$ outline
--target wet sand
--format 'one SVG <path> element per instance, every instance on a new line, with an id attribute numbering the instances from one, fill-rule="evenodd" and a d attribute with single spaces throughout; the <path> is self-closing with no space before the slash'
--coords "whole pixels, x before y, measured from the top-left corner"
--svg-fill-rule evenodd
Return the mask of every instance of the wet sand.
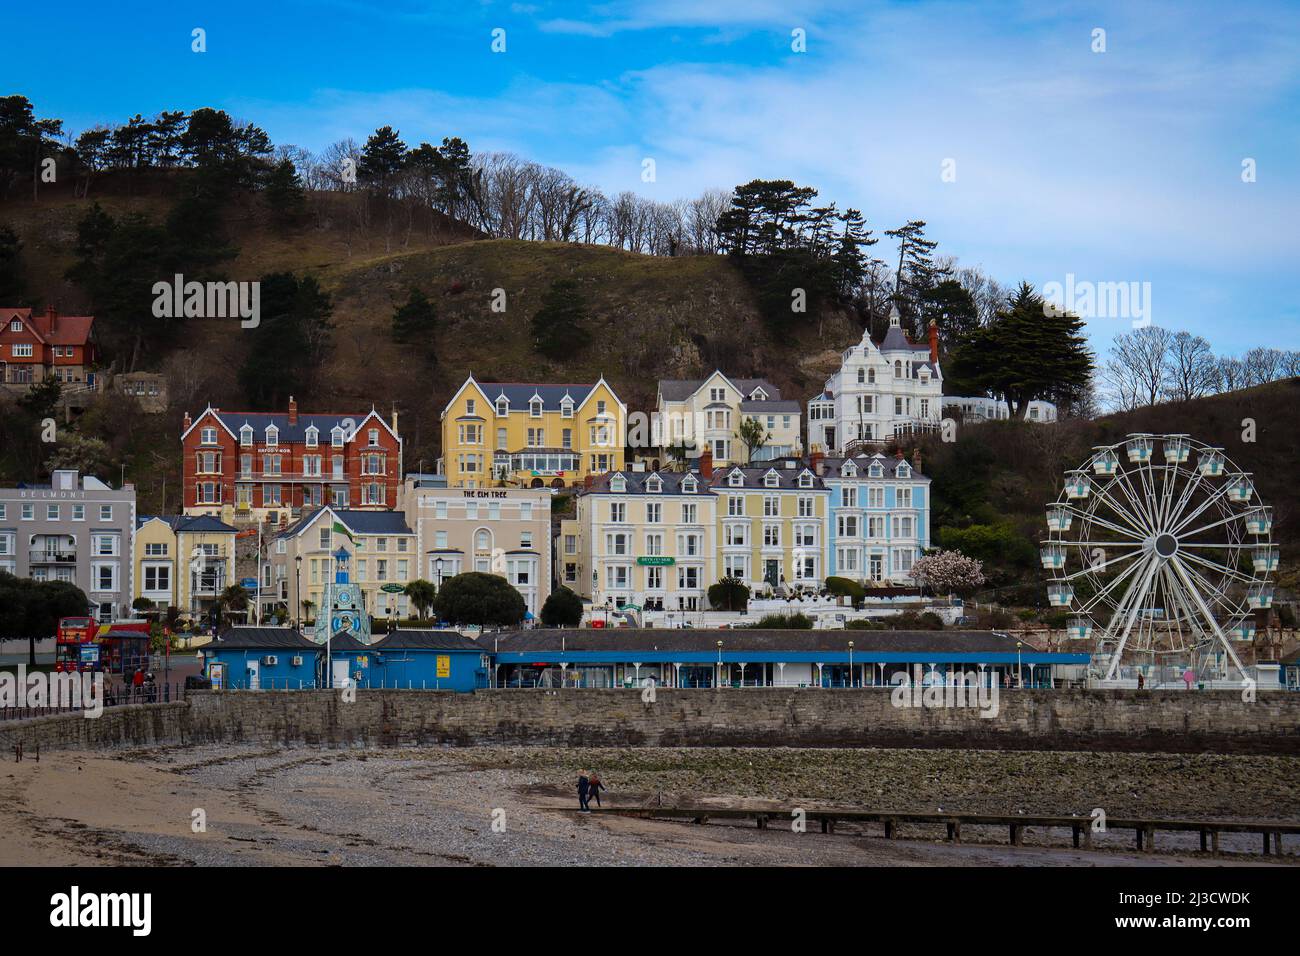
<path id="1" fill-rule="evenodd" d="M 1068 832 L 1028 830 L 1025 848 L 1009 849 L 1003 828 L 965 828 L 963 845 L 944 844 L 942 827 L 904 829 L 905 839 L 885 841 L 878 826 L 829 834 L 791 832 L 788 827 L 706 826 L 575 813 L 573 783 L 578 767 L 597 767 L 611 792 L 602 796 L 608 806 L 643 806 L 655 802 L 721 805 L 764 802 L 776 812 L 839 806 L 905 810 L 1072 814 L 1103 807 L 1109 815 L 1300 820 L 1300 757 L 887 750 L 651 749 L 560 750 L 518 747 L 408 750 L 332 750 L 204 746 L 112 752 L 49 752 L 40 760 L 0 765 L 0 865 L 724 865 L 897 866 L 1295 864 L 1300 856 L 1260 858 L 1257 836 L 1225 836 L 1218 860 L 1196 854 L 1197 835 L 1160 834 L 1154 855 L 1132 852 L 1132 833 L 1098 834 L 1094 851 L 1070 849 Z M 202 811 L 207 829 L 195 831 L 196 809 Z"/>

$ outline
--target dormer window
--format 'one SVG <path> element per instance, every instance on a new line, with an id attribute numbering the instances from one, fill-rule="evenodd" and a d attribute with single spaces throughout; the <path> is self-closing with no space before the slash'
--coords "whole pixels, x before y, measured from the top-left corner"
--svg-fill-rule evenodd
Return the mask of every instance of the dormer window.
<path id="1" fill-rule="evenodd" d="M 315 426 L 311 426 L 305 430 L 305 443 L 307 447 L 314 448 L 318 446 L 319 431 Z"/>
<path id="2" fill-rule="evenodd" d="M 336 426 L 331 431 L 331 441 L 332 447 L 341 448 L 344 446 L 345 436 L 345 430 L 340 426 Z"/>
<path id="3" fill-rule="evenodd" d="M 807 472 L 803 472 L 799 478 L 799 486 L 802 488 L 811 488 L 813 485 L 813 476 Z"/>
<path id="4" fill-rule="evenodd" d="M 855 477 L 857 473 L 856 466 L 851 462 L 846 462 L 842 469 L 841 473 L 843 477 Z"/>
<path id="5" fill-rule="evenodd" d="M 879 464 L 872 464 L 869 469 L 869 477 L 876 478 L 882 477 L 883 471 Z"/>
<path id="6" fill-rule="evenodd" d="M 618 493 L 622 493 L 626 491 L 626 484 L 625 480 L 621 474 L 616 474 L 611 481 L 610 486 L 612 492 Z"/>
<path id="7" fill-rule="evenodd" d="M 251 425 L 245 424 L 240 430 L 240 442 L 241 446 L 252 446 L 254 441 L 254 431 Z"/>
<path id="8" fill-rule="evenodd" d="M 656 475 L 648 479 L 646 483 L 646 492 L 653 494 L 659 494 L 662 490 L 662 480 Z"/>
<path id="9" fill-rule="evenodd" d="M 685 494 L 692 494 L 696 492 L 697 488 L 697 482 L 692 476 L 686 476 L 681 483 L 681 491 Z"/>
<path id="10" fill-rule="evenodd" d="M 764 477 L 764 485 L 767 487 L 779 487 L 779 475 L 774 472 L 768 472 Z"/>
<path id="11" fill-rule="evenodd" d="M 530 402 L 530 416 L 534 418 L 541 418 L 543 411 L 543 401 L 539 398 L 535 397 Z"/>
<path id="12" fill-rule="evenodd" d="M 504 416 L 508 415 L 509 409 L 509 404 L 508 399 L 503 396 L 503 397 L 497 399 L 496 406 L 496 414 L 499 416 Z"/>
<path id="13" fill-rule="evenodd" d="M 728 477 L 728 482 L 731 487 L 742 487 L 744 483 L 744 477 L 742 472 L 734 471 Z"/>
<path id="14" fill-rule="evenodd" d="M 561 413 L 563 418 L 572 418 L 574 413 L 574 404 L 572 400 L 566 396 L 566 397 L 561 403 Z"/>
<path id="15" fill-rule="evenodd" d="M 910 468 L 907 464 L 901 463 L 896 467 L 896 476 L 899 478 L 907 478 L 911 476 Z"/>
<path id="16" fill-rule="evenodd" d="M 762 401 L 766 401 L 768 397 L 767 393 L 760 387 L 755 389 L 749 396 L 750 400 Z"/>
<path id="17" fill-rule="evenodd" d="M 279 444 L 279 434 L 277 426 L 269 425 L 265 430 L 265 444 L 269 446 L 275 446 Z"/>

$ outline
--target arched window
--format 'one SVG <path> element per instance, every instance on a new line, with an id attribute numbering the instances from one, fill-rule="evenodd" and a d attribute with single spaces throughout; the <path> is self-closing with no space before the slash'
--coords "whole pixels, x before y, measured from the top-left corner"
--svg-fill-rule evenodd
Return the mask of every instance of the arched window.
<path id="1" fill-rule="evenodd" d="M 863 384 L 866 380 L 866 369 L 859 368 L 857 372 L 857 380 L 859 384 Z"/>
<path id="2" fill-rule="evenodd" d="M 895 360 L 894 365 L 894 378 L 902 378 L 902 362 L 899 360 Z"/>
<path id="3" fill-rule="evenodd" d="M 874 384 L 876 380 L 875 369 L 868 369 L 867 376 L 867 380 L 868 384 Z"/>
<path id="4" fill-rule="evenodd" d="M 489 531 L 480 529 L 476 534 L 476 542 L 475 546 L 477 551 L 488 551 L 491 547 L 491 537 Z"/>

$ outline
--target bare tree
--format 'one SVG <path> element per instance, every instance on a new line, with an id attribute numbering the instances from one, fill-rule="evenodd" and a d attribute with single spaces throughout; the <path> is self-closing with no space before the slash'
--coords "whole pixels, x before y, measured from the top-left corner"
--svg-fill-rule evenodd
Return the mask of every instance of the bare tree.
<path id="1" fill-rule="evenodd" d="M 1217 376 L 1216 363 L 1209 344 L 1205 339 L 1185 331 L 1181 331 L 1173 336 L 1168 358 L 1168 385 L 1169 397 L 1176 401 L 1187 401 L 1213 392 Z"/>
<path id="2" fill-rule="evenodd" d="M 1105 379 L 1117 404 L 1124 409 L 1156 404 L 1166 395 L 1169 381 L 1170 359 L 1174 336 L 1170 331 L 1157 326 L 1146 326 L 1115 337 L 1105 369 Z"/>
<path id="3" fill-rule="evenodd" d="M 1246 375 L 1244 366 L 1241 360 L 1234 357 L 1225 356 L 1218 359 L 1215 366 L 1216 378 L 1215 388 L 1218 392 L 1223 393 L 1234 391 L 1246 386 Z"/>
<path id="4" fill-rule="evenodd" d="M 1250 386 L 1265 384 L 1276 380 L 1284 376 L 1285 355 L 1282 351 L 1273 348 L 1257 347 L 1246 352 L 1242 360 L 1244 365 L 1246 384 Z"/>

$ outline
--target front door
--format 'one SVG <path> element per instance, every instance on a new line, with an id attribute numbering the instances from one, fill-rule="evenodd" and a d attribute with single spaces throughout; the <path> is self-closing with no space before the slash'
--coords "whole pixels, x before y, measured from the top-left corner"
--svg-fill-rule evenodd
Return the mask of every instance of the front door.
<path id="1" fill-rule="evenodd" d="M 247 686 L 249 690 L 257 690 L 260 686 L 260 662 L 254 660 L 247 662 Z"/>
<path id="2" fill-rule="evenodd" d="M 332 662 L 333 678 L 333 687 L 345 687 L 350 686 L 349 669 L 349 661 L 346 659 L 342 660 L 336 660 Z"/>

